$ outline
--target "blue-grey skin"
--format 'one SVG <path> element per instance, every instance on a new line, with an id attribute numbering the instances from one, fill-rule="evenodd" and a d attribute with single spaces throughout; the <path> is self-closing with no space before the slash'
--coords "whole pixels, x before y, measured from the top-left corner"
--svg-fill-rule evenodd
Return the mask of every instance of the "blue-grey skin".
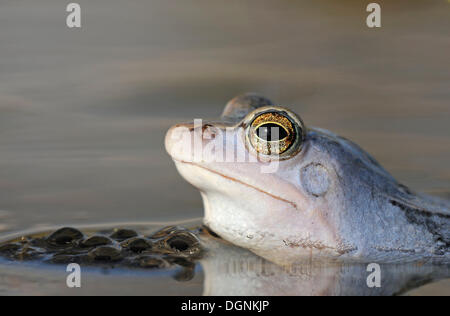
<path id="1" fill-rule="evenodd" d="M 199 189 L 203 197 L 205 208 L 204 223 L 220 236 L 236 245 L 246 248 L 271 261 L 285 265 L 307 260 L 322 259 L 342 261 L 386 262 L 426 261 L 436 263 L 450 263 L 450 202 L 439 198 L 413 192 L 398 182 L 367 153 L 354 143 L 323 129 L 301 126 L 304 134 L 298 150 L 279 161 L 279 167 L 274 174 L 262 174 L 259 167 L 268 163 L 264 161 L 246 163 L 190 162 L 191 157 L 179 148 L 183 141 L 173 136 L 176 129 L 183 128 L 191 134 L 196 133 L 192 124 L 180 124 L 171 128 L 166 137 L 166 147 L 183 177 Z M 227 127 L 233 127 L 237 137 L 224 140 L 239 149 L 253 152 L 240 127 L 244 127 L 262 112 L 273 111 L 286 114 L 301 125 L 301 119 L 287 109 L 273 106 L 270 100 L 253 94 L 248 94 L 236 98 L 228 103 L 222 116 L 223 123 L 203 123 L 202 131 L 211 126 L 221 130 Z M 211 140 L 203 134 L 203 141 L 205 145 Z M 268 156 L 268 160 L 276 159 Z"/>
<path id="2" fill-rule="evenodd" d="M 323 130 L 311 129 L 308 133 L 307 139 L 314 142 L 314 146 L 319 150 L 327 153 L 329 159 L 327 167 L 333 169 L 339 180 L 342 207 L 340 212 L 331 214 L 341 237 L 349 245 L 342 257 L 351 258 L 355 254 L 366 261 L 397 261 L 430 259 L 441 262 L 450 262 L 450 202 L 445 200 L 423 194 L 413 192 L 405 186 L 399 183 L 368 154 L 355 144 L 348 140 Z"/>

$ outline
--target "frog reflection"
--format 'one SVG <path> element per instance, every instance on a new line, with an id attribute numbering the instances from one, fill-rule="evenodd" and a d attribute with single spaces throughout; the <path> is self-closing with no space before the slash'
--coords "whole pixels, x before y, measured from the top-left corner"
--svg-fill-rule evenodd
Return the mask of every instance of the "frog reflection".
<path id="1" fill-rule="evenodd" d="M 288 266 L 280 266 L 264 259 L 245 249 L 237 247 L 227 242 L 209 235 L 203 235 L 202 242 L 208 251 L 200 261 L 204 274 L 204 282 L 203 295 L 211 295 L 280 296 L 295 296 L 302 295 L 311 296 L 334 295 L 399 295 L 430 282 L 450 277 L 450 268 L 445 265 L 391 264 L 381 264 L 381 287 L 369 287 L 367 280 L 371 273 L 367 271 L 367 264 L 347 264 L 325 261 L 306 261 L 300 264 Z"/>

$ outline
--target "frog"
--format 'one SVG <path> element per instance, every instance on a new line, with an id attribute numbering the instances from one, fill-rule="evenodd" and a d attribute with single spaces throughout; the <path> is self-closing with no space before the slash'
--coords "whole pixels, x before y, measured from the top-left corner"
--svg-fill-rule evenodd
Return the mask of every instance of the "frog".
<path id="1" fill-rule="evenodd" d="M 270 99 L 255 93 L 247 93 L 236 97 L 226 104 L 220 119 L 208 121 L 199 120 L 174 125 L 168 131 L 165 138 L 165 147 L 182 177 L 199 190 L 203 203 L 204 211 L 203 224 L 218 236 L 231 243 L 279 265 L 290 265 L 307 261 L 400 263 L 405 262 L 427 262 L 448 264 L 450 260 L 450 201 L 445 199 L 417 192 L 400 183 L 368 153 L 354 142 L 325 129 L 306 125 L 301 118 L 287 107 L 274 104 Z"/>

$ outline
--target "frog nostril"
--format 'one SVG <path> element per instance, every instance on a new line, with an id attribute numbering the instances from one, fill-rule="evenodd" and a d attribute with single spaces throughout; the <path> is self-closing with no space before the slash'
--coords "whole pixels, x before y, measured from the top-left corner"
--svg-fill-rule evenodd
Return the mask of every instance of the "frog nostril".
<path id="1" fill-rule="evenodd" d="M 213 125 L 209 124 L 204 124 L 202 127 L 202 138 L 204 139 L 211 140 L 215 139 L 217 132 L 216 128 Z"/>
<path id="2" fill-rule="evenodd" d="M 204 132 L 204 131 L 213 127 L 211 124 L 204 124 L 202 127 L 202 132 Z"/>

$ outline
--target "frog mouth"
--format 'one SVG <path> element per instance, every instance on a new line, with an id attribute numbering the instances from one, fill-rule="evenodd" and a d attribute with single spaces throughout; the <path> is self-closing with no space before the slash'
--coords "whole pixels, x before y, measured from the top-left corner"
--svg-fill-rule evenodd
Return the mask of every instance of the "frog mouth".
<path id="1" fill-rule="evenodd" d="M 260 188 L 253 185 L 247 183 L 243 181 L 227 175 L 225 175 L 217 171 L 201 165 L 193 162 L 175 159 L 174 158 L 175 161 L 180 163 L 194 166 L 214 174 L 226 179 L 245 186 L 264 194 L 272 198 L 289 204 L 296 209 L 298 209 L 297 204 L 294 202 L 278 196 L 274 194 L 268 192 Z"/>

